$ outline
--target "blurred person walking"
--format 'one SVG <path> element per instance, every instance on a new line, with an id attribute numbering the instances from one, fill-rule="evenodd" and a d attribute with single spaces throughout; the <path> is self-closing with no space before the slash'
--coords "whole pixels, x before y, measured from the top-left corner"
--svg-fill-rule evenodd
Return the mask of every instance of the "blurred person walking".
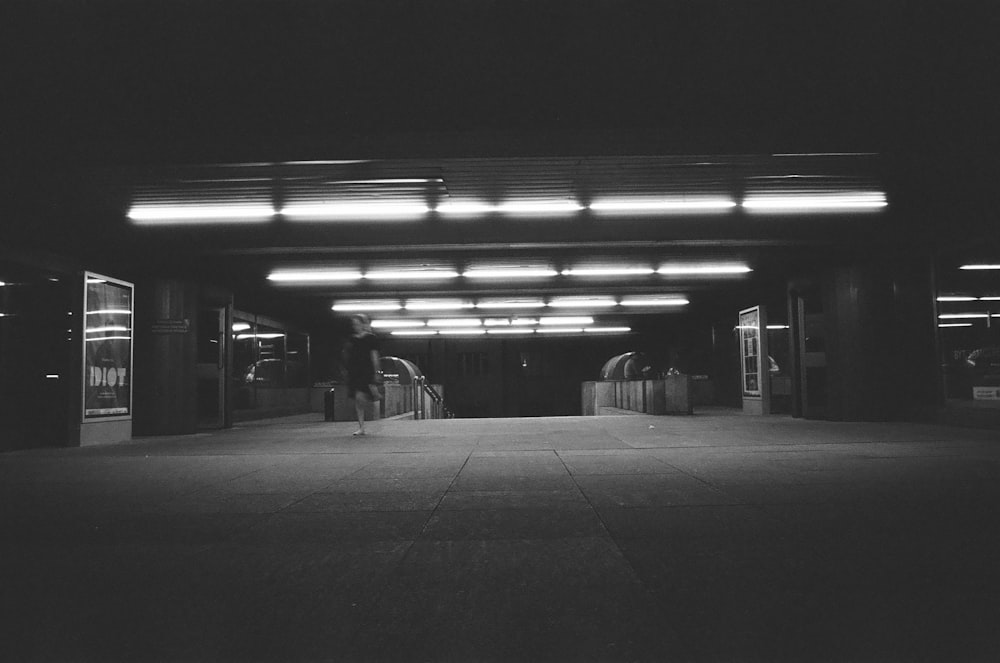
<path id="1" fill-rule="evenodd" d="M 354 400 L 358 429 L 353 436 L 365 436 L 365 412 L 369 404 L 381 400 L 378 389 L 379 375 L 379 354 L 378 339 L 372 331 L 369 318 L 363 314 L 354 314 L 351 319 L 353 330 L 345 348 L 347 373 L 348 397 Z"/>

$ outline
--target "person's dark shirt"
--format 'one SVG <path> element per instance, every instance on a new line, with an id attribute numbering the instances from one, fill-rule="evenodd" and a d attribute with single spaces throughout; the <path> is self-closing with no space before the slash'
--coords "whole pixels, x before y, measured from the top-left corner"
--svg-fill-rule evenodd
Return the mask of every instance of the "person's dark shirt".
<path id="1" fill-rule="evenodd" d="M 375 382 L 375 369 L 373 365 L 371 354 L 372 350 L 378 351 L 378 339 L 374 334 L 366 333 L 359 337 L 350 337 L 347 367 L 349 381 L 356 384 Z"/>

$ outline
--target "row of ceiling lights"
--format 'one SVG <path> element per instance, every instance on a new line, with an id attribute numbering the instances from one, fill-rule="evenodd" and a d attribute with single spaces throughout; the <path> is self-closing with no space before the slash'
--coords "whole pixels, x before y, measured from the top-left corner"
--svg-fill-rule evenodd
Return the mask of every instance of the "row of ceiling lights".
<path id="1" fill-rule="evenodd" d="M 626 296 L 618 299 L 609 295 L 595 295 L 591 296 L 578 296 L 552 297 L 547 300 L 540 298 L 485 298 L 475 302 L 457 299 L 416 299 L 404 301 L 393 299 L 345 300 L 335 302 L 332 306 L 332 310 L 340 312 L 406 311 L 451 311 L 467 309 L 504 310 L 538 309 L 547 307 L 569 309 L 604 309 L 618 306 L 631 307 L 675 307 L 687 305 L 690 301 L 683 297 L 670 295 Z"/>
<path id="2" fill-rule="evenodd" d="M 803 213 L 879 211 L 888 205 L 885 194 L 879 191 L 861 191 L 820 194 L 748 195 L 740 203 L 728 197 L 687 197 L 670 199 L 638 198 L 608 199 L 585 204 L 572 200 L 518 200 L 497 204 L 491 204 L 478 201 L 449 201 L 433 207 L 421 201 L 398 202 L 372 201 L 330 202 L 294 204 L 278 209 L 269 204 L 207 205 L 180 204 L 164 205 L 135 205 L 126 215 L 135 223 L 219 222 L 232 221 L 266 221 L 278 215 L 292 220 L 383 219 L 418 218 L 431 212 L 448 216 L 467 217 L 495 214 L 518 216 L 537 216 L 573 214 L 587 210 L 601 215 L 726 213 L 739 207 L 753 213 Z"/>
<path id="3" fill-rule="evenodd" d="M 400 336 L 467 335 L 520 335 L 543 334 L 610 333 L 629 333 L 632 328 L 625 326 L 594 326 L 594 318 L 590 316 L 552 316 L 536 318 L 462 318 L 419 320 L 375 320 L 371 323 L 373 328 L 390 330 L 391 335 Z"/>
<path id="4" fill-rule="evenodd" d="M 459 278 L 503 280 L 508 279 L 528 279 L 551 278 L 559 275 L 581 277 L 664 275 L 671 276 L 721 276 L 745 274 L 753 270 L 743 263 L 719 263 L 691 265 L 665 264 L 656 269 L 648 266 L 632 265 L 608 265 L 604 266 L 571 268 L 558 271 L 548 266 L 505 266 L 470 268 L 460 272 L 455 269 L 438 267 L 423 267 L 367 270 L 363 272 L 358 269 L 300 269 L 274 270 L 267 277 L 270 281 L 282 283 L 314 283 L 355 281 L 363 279 L 389 281 L 432 280 Z"/>

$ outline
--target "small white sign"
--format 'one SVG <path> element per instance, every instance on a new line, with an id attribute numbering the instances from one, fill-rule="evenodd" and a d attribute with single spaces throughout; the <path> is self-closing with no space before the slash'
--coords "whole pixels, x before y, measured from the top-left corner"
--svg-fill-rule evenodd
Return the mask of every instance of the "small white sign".
<path id="1" fill-rule="evenodd" d="M 973 386 L 973 400 L 1000 400 L 1000 386 Z"/>

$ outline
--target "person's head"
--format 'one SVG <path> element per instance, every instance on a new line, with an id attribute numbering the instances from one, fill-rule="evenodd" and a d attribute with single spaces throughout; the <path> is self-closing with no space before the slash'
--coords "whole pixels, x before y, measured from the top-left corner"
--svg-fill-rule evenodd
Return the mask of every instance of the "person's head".
<path id="1" fill-rule="evenodd" d="M 370 328 L 370 321 L 367 315 L 360 313 L 355 313 L 351 317 L 353 332 L 356 334 L 366 333 Z"/>

